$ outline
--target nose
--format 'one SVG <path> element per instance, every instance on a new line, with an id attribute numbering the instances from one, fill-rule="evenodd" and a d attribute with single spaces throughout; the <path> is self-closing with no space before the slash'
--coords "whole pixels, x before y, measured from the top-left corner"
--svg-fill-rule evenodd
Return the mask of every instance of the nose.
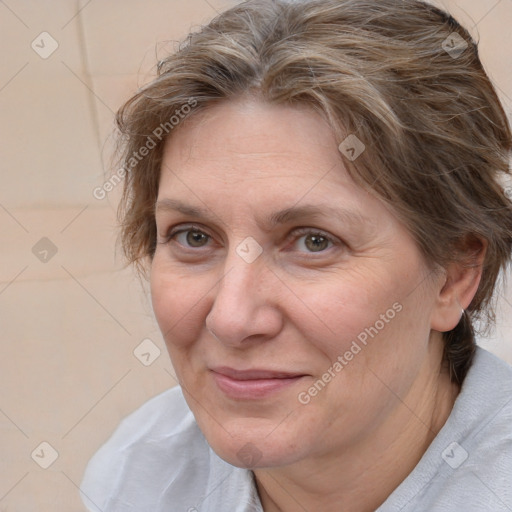
<path id="1" fill-rule="evenodd" d="M 213 300 L 211 308 L 206 318 L 206 328 L 223 344 L 241 348 L 251 342 L 268 340 L 276 336 L 282 328 L 282 315 L 279 308 L 278 299 L 280 281 L 266 265 L 262 257 L 251 263 L 245 261 L 236 253 L 226 261 L 225 274 L 213 290 Z"/>

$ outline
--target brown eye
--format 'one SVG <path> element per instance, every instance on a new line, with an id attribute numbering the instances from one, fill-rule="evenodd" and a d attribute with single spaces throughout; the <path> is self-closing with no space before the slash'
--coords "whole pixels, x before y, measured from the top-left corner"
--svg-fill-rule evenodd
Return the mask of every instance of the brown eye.
<path id="1" fill-rule="evenodd" d="M 186 243 L 191 247 L 202 247 L 207 244 L 208 240 L 209 240 L 209 236 L 204 233 L 200 231 L 192 230 L 187 230 L 187 231 L 182 232 L 186 234 Z"/>
<path id="2" fill-rule="evenodd" d="M 189 228 L 177 229 L 171 232 L 167 237 L 167 243 L 176 243 L 184 248 L 201 248 L 207 246 L 210 241 L 211 236 L 199 229 L 191 227 L 187 227 Z"/>
<path id="3" fill-rule="evenodd" d="M 307 249 L 312 252 L 319 252 L 324 250 L 328 248 L 330 241 L 325 237 L 319 234 L 309 234 L 304 237 L 304 244 Z"/>
<path id="4" fill-rule="evenodd" d="M 344 245 L 337 239 L 322 231 L 319 231 L 313 228 L 305 228 L 299 228 L 293 232 L 294 244 L 293 242 L 294 249 L 300 253 L 308 254 L 325 252 L 334 247 L 339 247 Z"/>

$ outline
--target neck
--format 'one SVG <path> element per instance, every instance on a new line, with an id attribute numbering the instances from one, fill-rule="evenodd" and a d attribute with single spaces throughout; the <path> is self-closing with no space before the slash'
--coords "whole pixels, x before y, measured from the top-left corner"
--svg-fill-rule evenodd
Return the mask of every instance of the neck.
<path id="1" fill-rule="evenodd" d="M 299 510 L 322 510 L 326 512 L 374 512 L 412 471 L 445 423 L 461 388 L 451 382 L 447 372 L 440 370 L 443 351 L 439 351 L 441 357 L 436 358 L 436 365 L 427 364 L 408 394 L 402 398 L 397 397 L 397 405 L 392 415 L 375 430 L 371 438 L 364 439 L 348 448 L 335 449 L 328 455 L 301 461 L 291 466 L 255 470 L 254 472 L 264 512 L 295 512 Z"/>

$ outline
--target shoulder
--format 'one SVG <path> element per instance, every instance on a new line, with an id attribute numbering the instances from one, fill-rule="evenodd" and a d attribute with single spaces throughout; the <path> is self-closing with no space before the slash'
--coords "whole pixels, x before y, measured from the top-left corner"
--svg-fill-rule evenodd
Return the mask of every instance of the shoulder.
<path id="1" fill-rule="evenodd" d="M 183 396 L 181 388 L 174 387 L 152 398 L 126 417 L 119 425 L 116 430 L 96 455 L 100 456 L 108 450 L 129 450 L 140 443 L 149 439 L 170 438 L 180 435 L 194 435 L 197 429 L 193 416 Z"/>
<path id="2" fill-rule="evenodd" d="M 511 420 L 512 414 L 512 367 L 495 355 L 479 347 L 476 354 L 474 362 L 463 384 L 459 397 L 454 406 L 453 415 L 459 429 L 468 431 L 468 438 L 472 439 L 482 435 L 482 431 L 495 431 L 496 435 L 492 436 L 494 442 L 498 443 L 512 437 L 512 424 Z"/>
<path id="3" fill-rule="evenodd" d="M 184 470 L 183 464 L 184 460 L 200 462 L 199 467 L 208 467 L 209 449 L 195 422 L 194 418 L 186 403 L 180 388 L 176 387 L 164 392 L 149 400 L 123 420 L 112 435 L 91 459 L 86 469 L 81 488 L 83 498 L 90 510 L 110 511 L 111 510 L 152 509 L 153 501 L 158 499 L 158 493 L 168 482 L 180 477 Z M 196 479 L 201 480 L 201 471 L 197 472 Z M 186 458 L 181 452 L 187 450 Z"/>
<path id="4" fill-rule="evenodd" d="M 493 488 L 495 496 L 503 500 L 512 509 L 512 367 L 494 355 L 480 348 L 477 353 L 473 371 L 463 391 L 457 428 L 454 433 L 461 435 L 461 444 L 467 454 L 467 460 L 459 467 L 477 483 L 481 490 L 487 486 L 487 493 Z"/>
<path id="5" fill-rule="evenodd" d="M 213 452 L 196 423 L 195 419 L 187 404 L 180 388 L 176 387 L 166 391 L 151 399 L 123 420 L 116 430 L 89 462 L 80 488 L 83 500 L 90 512 L 123 512 L 149 510 L 153 512 L 192 511 L 216 512 L 228 508 L 237 512 L 262 512 L 251 471 L 234 467 L 221 459 Z"/>
<path id="6" fill-rule="evenodd" d="M 491 353 L 479 347 L 472 366 L 467 375 L 449 418 L 409 477 L 401 484 L 379 510 L 379 512 L 428 510 L 435 512 L 453 512 L 461 510 L 468 512 L 504 512 L 512 510 L 512 367 Z"/>

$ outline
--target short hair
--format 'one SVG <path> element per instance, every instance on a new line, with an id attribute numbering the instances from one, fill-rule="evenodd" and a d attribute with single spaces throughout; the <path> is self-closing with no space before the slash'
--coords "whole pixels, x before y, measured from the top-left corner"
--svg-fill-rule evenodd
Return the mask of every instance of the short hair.
<path id="1" fill-rule="evenodd" d="M 461 384 L 471 364 L 476 346 L 473 324 L 476 320 L 494 321 L 493 294 L 500 271 L 506 267 L 512 251 L 512 205 L 500 182 L 500 174 L 508 174 L 512 137 L 506 114 L 478 56 L 478 48 L 469 33 L 444 11 L 418 0 L 247 0 L 225 11 L 183 41 L 176 52 L 157 63 L 158 76 L 126 102 L 117 113 L 122 163 L 127 174 L 119 210 L 122 246 L 129 261 L 142 268 L 152 259 L 156 245 L 155 210 L 164 144 L 184 117 L 191 117 L 214 105 L 248 95 L 269 103 L 287 105 L 307 105 L 323 116 L 340 142 L 353 133 L 367 149 L 354 161 L 345 157 L 346 168 L 355 181 L 387 203 L 408 228 L 427 261 L 435 267 L 462 260 L 470 245 L 481 238 L 488 243 L 478 290 L 458 325 L 444 334 L 445 358 L 452 380 Z M 151 150 L 143 157 L 134 158 L 151 140 Z"/>

